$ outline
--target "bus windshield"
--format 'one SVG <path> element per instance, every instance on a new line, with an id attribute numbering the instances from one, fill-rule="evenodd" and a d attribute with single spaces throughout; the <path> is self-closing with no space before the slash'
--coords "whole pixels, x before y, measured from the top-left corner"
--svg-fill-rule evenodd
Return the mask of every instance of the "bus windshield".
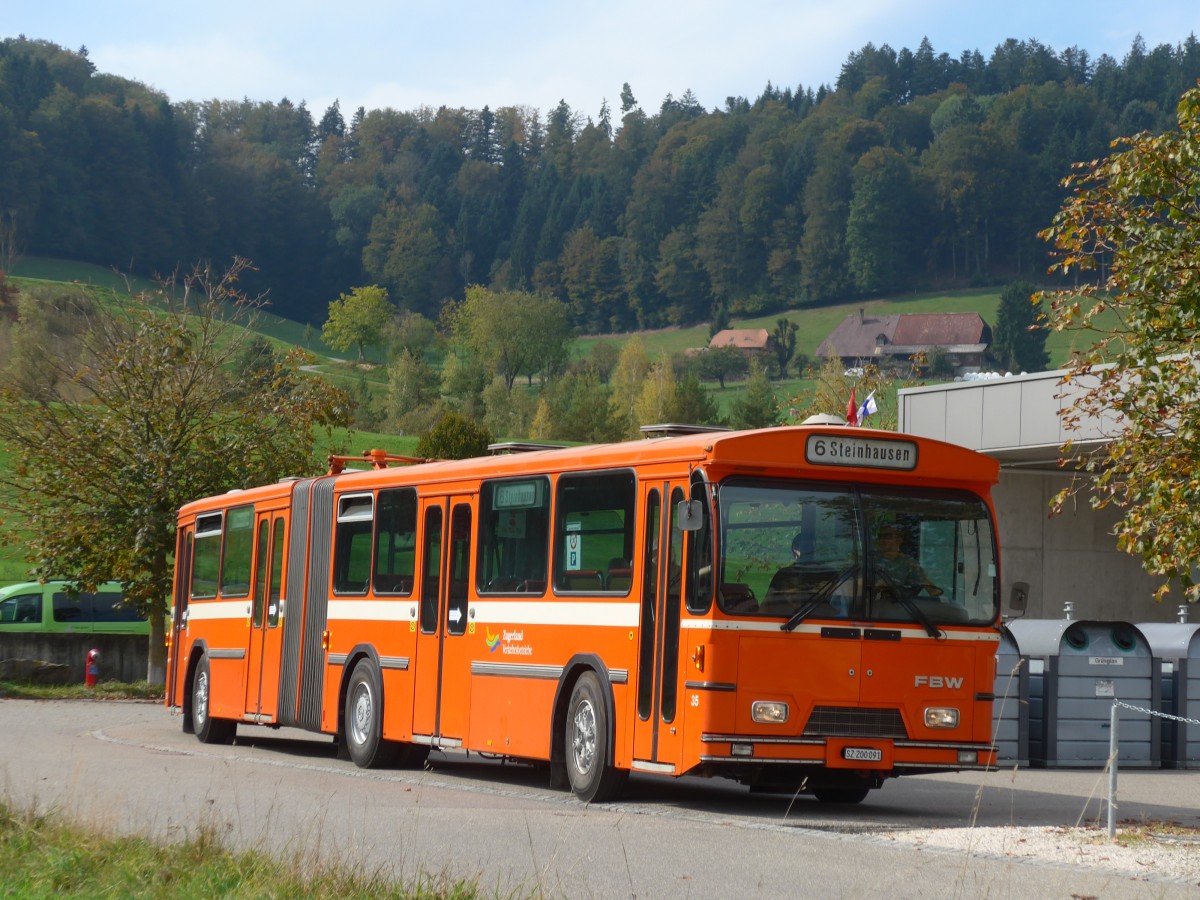
<path id="1" fill-rule="evenodd" d="M 993 625 L 998 611 L 998 569 L 991 516 L 983 499 L 965 492 L 746 480 L 722 484 L 717 493 L 720 526 L 720 608 L 729 615 L 783 617 L 789 630 L 807 619 L 848 619 L 857 621 L 916 622 L 935 635 L 943 624 Z"/>

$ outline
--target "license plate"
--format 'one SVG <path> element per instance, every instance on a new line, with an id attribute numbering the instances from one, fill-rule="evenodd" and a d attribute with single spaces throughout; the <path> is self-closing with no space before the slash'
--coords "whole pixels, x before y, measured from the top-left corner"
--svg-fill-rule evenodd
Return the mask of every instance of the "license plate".
<path id="1" fill-rule="evenodd" d="M 877 748 L 865 748 L 847 747 L 843 749 L 843 758 L 847 760 L 877 762 L 882 760 L 882 750 Z"/>

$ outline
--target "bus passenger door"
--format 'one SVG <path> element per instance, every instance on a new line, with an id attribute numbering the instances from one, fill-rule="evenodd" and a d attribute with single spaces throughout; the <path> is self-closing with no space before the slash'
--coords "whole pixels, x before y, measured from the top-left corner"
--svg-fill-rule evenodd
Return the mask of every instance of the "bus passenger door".
<path id="1" fill-rule="evenodd" d="M 277 715 L 282 638 L 279 626 L 281 606 L 283 599 L 283 570 L 286 526 L 283 514 L 260 513 L 257 518 L 256 557 L 252 602 L 251 625 L 247 650 L 246 701 L 247 718 L 253 721 L 273 722 Z"/>
<path id="2" fill-rule="evenodd" d="M 186 626 L 187 605 L 190 592 L 192 552 L 194 528 L 189 525 L 179 530 L 177 542 L 177 566 L 168 636 L 168 653 L 166 679 L 166 704 L 168 708 L 183 707 L 183 685 L 178 682 L 181 671 L 186 671 L 186 667 L 180 667 L 180 657 L 184 651 L 183 638 Z"/>
<path id="3" fill-rule="evenodd" d="M 683 533 L 678 527 L 677 506 L 685 497 L 684 489 L 663 484 L 646 488 L 642 496 L 644 531 L 643 544 L 639 650 L 636 681 L 636 716 L 634 722 L 634 759 L 636 768 L 667 773 L 675 772 L 678 763 L 682 730 L 682 711 L 679 707 L 679 658 L 682 593 Z"/>
<path id="4" fill-rule="evenodd" d="M 422 557 L 417 639 L 414 663 L 413 735 L 415 741 L 436 746 L 459 747 L 466 734 L 469 712 L 470 669 L 463 637 L 467 630 L 469 574 L 472 513 L 467 502 L 455 503 L 447 517 L 447 498 L 422 500 Z"/>

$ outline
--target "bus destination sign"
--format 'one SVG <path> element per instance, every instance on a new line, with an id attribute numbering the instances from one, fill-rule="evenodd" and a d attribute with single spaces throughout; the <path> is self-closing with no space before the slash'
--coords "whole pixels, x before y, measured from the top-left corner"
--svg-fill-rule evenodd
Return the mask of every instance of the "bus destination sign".
<path id="1" fill-rule="evenodd" d="M 914 470 L 917 465 L 917 442 L 906 440 L 892 440 L 864 437 L 818 434 L 807 437 L 805 453 L 807 463 L 818 465 L 851 466 L 900 470 Z"/>

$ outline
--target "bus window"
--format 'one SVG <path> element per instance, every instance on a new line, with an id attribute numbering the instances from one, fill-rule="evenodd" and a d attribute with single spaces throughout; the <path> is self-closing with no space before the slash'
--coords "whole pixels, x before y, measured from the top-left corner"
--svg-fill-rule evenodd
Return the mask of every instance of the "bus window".
<path id="1" fill-rule="evenodd" d="M 478 593 L 543 592 L 548 569 L 549 525 L 550 516 L 548 478 L 539 478 L 484 482 L 480 492 L 480 531 L 476 583 Z"/>
<path id="2" fill-rule="evenodd" d="M 722 608 L 728 613 L 808 618 L 850 618 L 879 621 L 986 625 L 995 619 L 998 596 L 994 542 L 987 506 L 975 495 L 947 491 L 832 488 L 804 485 L 736 482 L 724 485 L 719 495 L 722 525 Z"/>
<path id="3" fill-rule="evenodd" d="M 416 492 L 412 489 L 381 490 L 378 496 L 378 513 L 376 518 L 375 559 L 373 582 L 374 591 L 379 594 L 412 594 L 415 569 L 417 508 Z"/>
<path id="4" fill-rule="evenodd" d="M 370 494 L 343 495 L 339 497 L 333 557 L 333 590 L 335 594 L 366 594 L 370 579 L 372 534 L 374 518 L 374 497 Z"/>
<path id="5" fill-rule="evenodd" d="M 216 598 L 221 554 L 221 538 L 223 527 L 223 516 L 220 512 L 197 517 L 195 531 L 191 587 L 190 591 L 192 599 L 209 599 Z"/>
<path id="6" fill-rule="evenodd" d="M 437 631 L 441 572 L 442 522 L 442 508 L 438 506 L 430 506 L 426 511 L 424 523 L 423 554 L 422 565 L 423 581 L 419 617 L 421 634 L 433 634 Z"/>
<path id="7" fill-rule="evenodd" d="M 283 575 L 283 567 L 285 548 L 285 520 L 279 516 L 275 520 L 268 612 L 268 627 L 277 627 L 280 614 L 284 588 Z"/>
<path id="8" fill-rule="evenodd" d="M 448 574 L 449 600 L 447 607 L 447 633 L 454 635 L 465 634 L 467 627 L 467 615 L 471 538 L 471 507 L 463 502 L 454 506 L 451 516 L 451 531 L 449 549 L 449 570 Z"/>
<path id="9" fill-rule="evenodd" d="M 701 528 L 687 534 L 688 546 L 688 581 L 685 593 L 685 601 L 688 611 L 694 614 L 702 614 L 709 610 L 713 597 L 713 540 L 711 524 L 711 512 L 708 500 L 708 492 L 704 483 L 695 483 L 692 488 L 692 499 L 700 502 L 703 518 Z"/>
<path id="10" fill-rule="evenodd" d="M 678 526 L 678 508 L 685 498 L 682 488 L 674 488 L 668 509 L 669 519 L 668 538 L 669 542 L 668 571 L 664 620 L 664 642 L 660 704 L 663 722 L 672 722 L 675 718 L 678 674 L 679 625 L 680 621 L 683 533 Z"/>
<path id="11" fill-rule="evenodd" d="M 822 605 L 813 615 L 839 617 L 848 614 L 848 601 L 854 590 L 855 561 L 860 553 L 859 515 L 853 492 L 841 489 L 766 483 L 735 483 L 723 486 L 719 496 L 723 530 L 723 551 L 721 585 L 722 609 L 735 614 L 788 615 L 811 602 Z"/>
<path id="12" fill-rule="evenodd" d="M 640 718 L 646 720 L 650 718 L 653 698 L 653 671 L 656 634 L 655 621 L 657 602 L 658 570 L 658 552 L 660 525 L 660 502 L 658 489 L 651 489 L 647 497 L 645 517 L 645 544 L 641 610 L 640 615 L 639 671 L 637 711 Z"/>
<path id="13" fill-rule="evenodd" d="M 612 472 L 597 474 L 563 475 L 558 479 L 555 538 L 555 590 L 560 592 L 629 593 L 630 561 L 633 555 L 635 482 L 632 472 Z"/>
<path id="14" fill-rule="evenodd" d="M 263 518 L 259 524 L 256 584 L 253 601 L 252 625 L 257 628 L 263 624 L 264 610 L 266 604 L 267 570 L 267 554 L 269 543 L 270 523 L 268 518 Z"/>
<path id="15" fill-rule="evenodd" d="M 948 492 L 924 492 L 920 497 L 904 491 L 886 494 L 863 491 L 863 502 L 869 531 L 875 542 L 869 583 L 872 587 L 873 617 L 885 619 L 912 620 L 912 610 L 903 607 L 913 604 L 935 623 L 984 623 L 993 620 L 998 596 L 997 571 L 990 518 L 983 502 L 971 495 Z"/>
<path id="16" fill-rule="evenodd" d="M 223 552 L 222 557 L 220 591 L 223 596 L 232 597 L 249 596 L 254 531 L 253 527 L 254 515 L 253 507 L 246 506 L 229 510 L 226 516 Z"/>

